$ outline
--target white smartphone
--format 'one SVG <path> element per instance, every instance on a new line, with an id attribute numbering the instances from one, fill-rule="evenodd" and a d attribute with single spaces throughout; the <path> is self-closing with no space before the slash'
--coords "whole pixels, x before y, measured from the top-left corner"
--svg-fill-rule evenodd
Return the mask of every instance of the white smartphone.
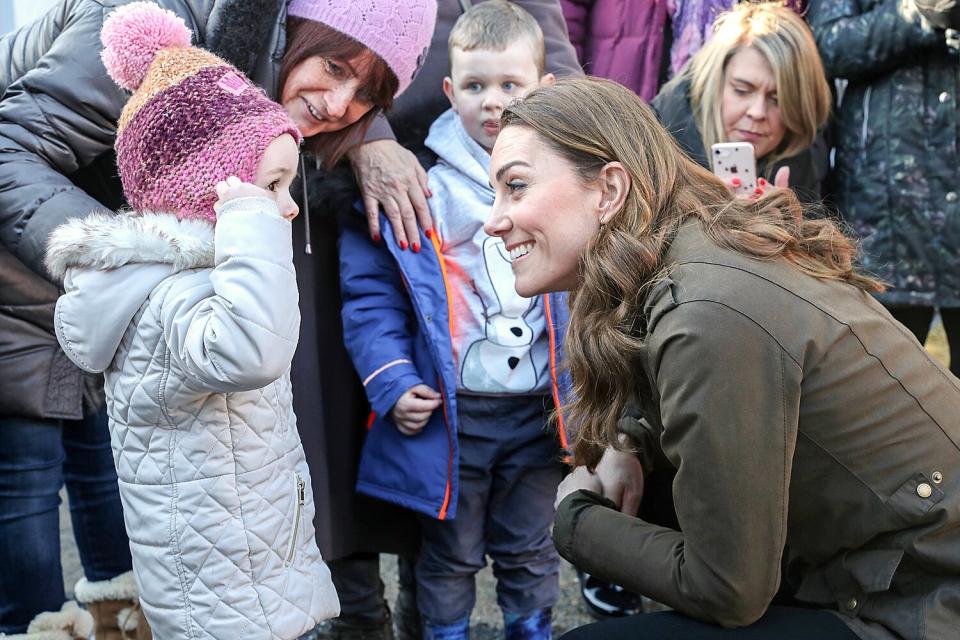
<path id="1" fill-rule="evenodd" d="M 757 186 L 756 167 L 753 144 L 746 142 L 730 142 L 728 143 L 717 143 L 711 146 L 711 160 L 712 170 L 714 174 L 732 187 L 737 195 L 753 195 Z M 737 177 L 740 181 L 739 186 L 733 188 L 731 181 Z"/>

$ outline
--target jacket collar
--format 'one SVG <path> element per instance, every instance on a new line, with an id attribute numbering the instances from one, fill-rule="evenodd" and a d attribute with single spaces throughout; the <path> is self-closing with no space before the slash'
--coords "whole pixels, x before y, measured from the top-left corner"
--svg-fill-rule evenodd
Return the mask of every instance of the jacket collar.
<path id="1" fill-rule="evenodd" d="M 96 213 L 82 219 L 74 218 L 57 228 L 51 235 L 48 245 L 46 264 L 55 281 L 61 281 L 69 268 L 82 268 L 106 271 L 137 263 L 156 263 L 172 265 L 173 271 L 214 266 L 214 227 L 209 221 L 193 219 L 177 220 L 173 215 L 146 212 L 117 214 Z"/>
<path id="2" fill-rule="evenodd" d="M 202 26 L 205 48 L 228 61 L 259 84 L 271 95 L 276 97 L 276 71 L 285 46 L 285 25 L 287 0 L 216 0 L 210 9 L 205 22 Z M 192 0 L 196 2 L 209 2 L 209 0 Z"/>

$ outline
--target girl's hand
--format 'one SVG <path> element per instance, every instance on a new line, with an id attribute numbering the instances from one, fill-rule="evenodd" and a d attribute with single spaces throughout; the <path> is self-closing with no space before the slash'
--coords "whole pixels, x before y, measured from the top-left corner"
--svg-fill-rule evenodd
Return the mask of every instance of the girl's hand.
<path id="1" fill-rule="evenodd" d="M 442 399 L 439 393 L 426 385 L 420 384 L 409 389 L 398 399 L 391 412 L 391 416 L 397 428 L 403 435 L 410 436 L 417 435 L 426 425 L 431 415 L 442 403 Z"/>
<path id="2" fill-rule="evenodd" d="M 237 176 L 230 176 L 226 180 L 218 182 L 215 186 L 215 189 L 218 199 L 214 205 L 214 210 L 219 212 L 219 208 L 227 202 L 234 199 L 246 197 L 265 197 L 270 199 L 274 199 L 273 194 L 255 185 L 241 181 Z"/>
<path id="3" fill-rule="evenodd" d="M 738 193 L 737 190 L 741 185 L 740 178 L 732 178 L 727 184 L 728 187 L 738 198 L 755 200 L 766 194 L 771 190 L 777 188 L 789 188 L 790 169 L 786 165 L 778 170 L 772 186 L 768 181 L 762 177 L 758 179 L 756 188 L 753 193 Z"/>
<path id="4" fill-rule="evenodd" d="M 588 470 L 586 466 L 581 466 L 574 469 L 574 471 L 567 475 L 558 487 L 554 508 L 556 509 L 565 497 L 574 492 L 580 490 L 589 490 L 602 496 L 603 488 L 599 477 Z"/>

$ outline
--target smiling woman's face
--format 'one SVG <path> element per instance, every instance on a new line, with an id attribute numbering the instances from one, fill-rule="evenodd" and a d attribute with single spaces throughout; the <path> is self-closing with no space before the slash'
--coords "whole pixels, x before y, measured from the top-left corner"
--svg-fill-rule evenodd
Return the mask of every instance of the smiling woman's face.
<path id="1" fill-rule="evenodd" d="M 306 139 L 318 134 L 342 130 L 362 118 L 374 106 L 371 101 L 357 95 L 373 59 L 373 54 L 368 52 L 351 60 L 339 60 L 314 56 L 307 58 L 292 68 L 282 88 L 280 102 Z"/>
<path id="2" fill-rule="evenodd" d="M 490 181 L 495 190 L 495 202 L 484 228 L 488 234 L 502 238 L 511 258 L 517 293 L 526 297 L 549 292 L 571 290 L 578 285 L 580 278 L 580 258 L 589 242 L 599 231 L 599 205 L 602 190 L 584 182 L 572 164 L 556 152 L 528 127 L 515 125 L 506 128 L 500 133 L 493 149 L 490 164 Z"/>

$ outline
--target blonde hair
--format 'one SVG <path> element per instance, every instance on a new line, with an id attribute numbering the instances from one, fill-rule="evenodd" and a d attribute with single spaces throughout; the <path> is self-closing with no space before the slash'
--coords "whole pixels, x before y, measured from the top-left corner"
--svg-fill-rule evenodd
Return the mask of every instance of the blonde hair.
<path id="1" fill-rule="evenodd" d="M 828 119 L 831 103 L 831 93 L 812 33 L 802 18 L 779 2 L 757 4 L 746 2 L 719 16 L 713 25 L 713 34 L 700 51 L 696 53 L 682 76 L 690 80 L 692 109 L 707 153 L 714 143 L 725 141 L 721 105 L 726 67 L 732 57 L 745 47 L 751 47 L 763 55 L 773 70 L 776 83 L 781 120 L 786 130 L 783 141 L 766 159 L 766 168 L 771 169 L 777 160 L 794 155 L 812 145 L 820 128 Z"/>
<path id="2" fill-rule="evenodd" d="M 464 51 L 479 49 L 502 51 L 522 39 L 527 39 L 531 45 L 538 74 L 543 75 L 545 71 L 545 51 L 544 38 L 541 28 L 534 17 L 521 7 L 506 0 L 491 0 L 474 5 L 462 14 L 453 26 L 448 39 L 448 52 L 451 60 L 454 48 Z"/>
<path id="3" fill-rule="evenodd" d="M 776 189 L 755 201 L 735 199 L 721 180 L 686 156 L 650 110 L 633 92 L 614 82 L 588 76 L 562 79 L 553 87 L 542 87 L 511 103 L 502 114 L 501 127 L 524 126 L 534 130 L 541 142 L 572 164 L 582 181 L 589 184 L 609 162 L 620 162 L 632 180 L 623 206 L 588 244 L 581 257 L 579 286 L 570 294 L 570 322 L 565 343 L 566 363 L 572 377 L 574 402 L 564 409 L 566 422 L 580 427 L 574 453 L 579 462 L 593 466 L 608 443 L 617 446 L 616 424 L 634 391 L 647 384 L 637 360 L 643 342 L 635 329 L 642 317 L 644 299 L 651 286 L 665 276 L 664 256 L 680 226 L 691 219 L 699 220 L 713 243 L 759 260 L 784 260 L 800 271 L 816 278 L 846 282 L 866 291 L 882 291 L 882 284 L 853 270 L 856 246 L 830 220 L 805 218 L 800 202 L 790 189 Z"/>

